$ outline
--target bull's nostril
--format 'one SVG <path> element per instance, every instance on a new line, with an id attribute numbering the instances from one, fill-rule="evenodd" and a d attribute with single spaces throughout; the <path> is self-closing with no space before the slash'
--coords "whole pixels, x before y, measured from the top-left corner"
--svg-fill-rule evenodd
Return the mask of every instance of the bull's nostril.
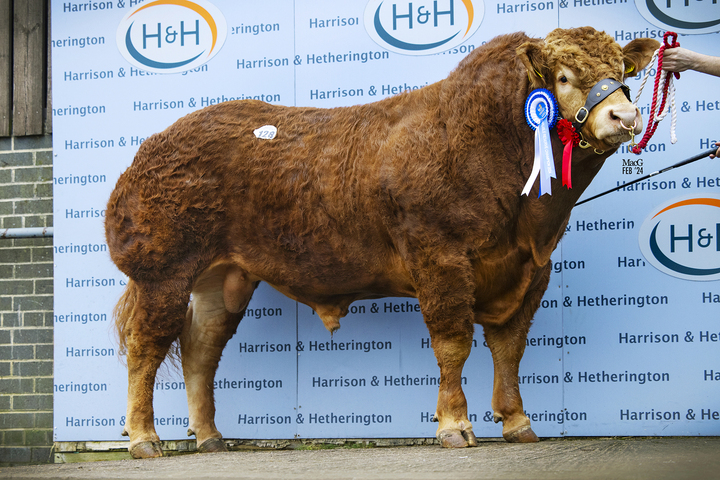
<path id="1" fill-rule="evenodd" d="M 620 121 L 622 121 L 623 117 L 623 113 L 622 111 L 618 111 L 615 109 L 610 109 L 609 112 L 609 116 L 611 121 L 615 122 Z"/>

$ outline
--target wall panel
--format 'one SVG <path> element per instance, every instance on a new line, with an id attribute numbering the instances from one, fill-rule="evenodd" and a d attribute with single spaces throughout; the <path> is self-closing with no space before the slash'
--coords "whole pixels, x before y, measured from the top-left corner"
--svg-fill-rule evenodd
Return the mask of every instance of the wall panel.
<path id="1" fill-rule="evenodd" d="M 370 102 L 443 79 L 466 54 L 497 35 L 520 30 L 541 37 L 554 28 L 589 24 L 606 31 L 622 45 L 639 36 L 662 36 L 662 29 L 646 21 L 631 2 L 550 1 L 544 2 L 471 2 L 483 20 L 476 32 L 446 53 L 426 56 L 399 55 L 375 43 L 366 31 L 364 1 L 344 2 L 275 0 L 261 5 L 215 0 L 227 23 L 227 36 L 221 50 L 207 63 L 183 74 L 153 74 L 130 64 L 115 42 L 120 23 L 137 2 L 52 2 L 55 225 L 55 440 L 119 440 L 125 413 L 127 378 L 111 329 L 111 311 L 127 280 L 110 262 L 103 231 L 104 208 L 114 184 L 144 139 L 195 109 L 227 100 L 255 98 L 275 104 L 329 108 Z M 525 408 L 539 436 L 588 435 L 719 435 L 720 366 L 717 362 L 720 305 L 718 281 L 688 281 L 662 273 L 647 261 L 639 247 L 641 225 L 659 204 L 685 196 L 718 198 L 718 163 L 702 161 L 576 208 L 565 236 L 554 255 L 551 282 L 532 327 L 519 375 Z M 429 422 L 436 405 L 438 369 L 416 300 L 393 298 L 356 302 L 332 337 L 312 310 L 263 285 L 255 294 L 248 314 L 227 347 L 216 377 L 217 424 L 227 438 L 432 437 L 437 427 Z M 717 138 L 718 79 L 689 71 L 677 83 L 678 143 L 671 145 L 666 120 L 645 152 L 636 157 L 624 148 L 610 157 L 585 196 L 590 196 L 709 148 Z M 477 436 L 499 436 L 502 428 L 491 421 L 492 361 L 479 327 L 464 374 L 470 414 Z M 183 438 L 187 429 L 187 406 L 182 376 L 170 366 L 157 379 L 155 394 L 156 425 L 161 438 Z M 680 36 L 681 45 L 720 56 L 717 33 Z M 163 37 L 147 37 L 151 42 L 172 40 L 179 29 L 170 16 L 162 25 Z M 696 252 L 710 252 L 718 240 L 705 236 L 703 247 L 697 230 L 692 240 Z M 713 211 L 697 220 L 708 228 L 720 220 Z M 649 86 L 639 104 L 647 118 Z M 398 12 L 421 7 L 397 2 Z M 640 79 L 630 78 L 628 83 L 635 93 Z M 692 243 L 675 238 L 678 249 Z"/>

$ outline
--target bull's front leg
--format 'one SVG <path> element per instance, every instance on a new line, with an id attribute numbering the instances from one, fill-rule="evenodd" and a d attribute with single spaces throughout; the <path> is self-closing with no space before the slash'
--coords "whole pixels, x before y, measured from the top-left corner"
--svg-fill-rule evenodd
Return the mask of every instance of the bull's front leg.
<path id="1" fill-rule="evenodd" d="M 529 419 L 525 414 L 519 388 L 519 365 L 524 353 L 528 333 L 532 322 L 532 318 L 539 306 L 548 283 L 549 267 L 537 279 L 536 285 L 527 293 L 519 310 L 507 322 L 500 324 L 483 324 L 485 337 L 492 354 L 494 366 L 494 385 L 491 405 L 493 409 L 495 422 L 503 421 L 503 436 L 506 441 L 514 443 L 526 443 L 537 442 L 538 438 L 531 428 Z"/>
<path id="2" fill-rule="evenodd" d="M 440 368 L 440 382 L 438 399 L 436 411 L 436 420 L 440 423 L 435 436 L 440 440 L 443 447 L 459 448 L 478 445 L 472 429 L 472 425 L 467 416 L 467 401 L 461 386 L 462 372 L 464 364 L 469 355 L 472 344 L 472 325 L 470 325 L 470 334 L 463 333 L 452 337 L 431 330 L 431 338 L 434 352 Z"/>
<path id="3" fill-rule="evenodd" d="M 472 281 L 467 264 L 452 266 L 445 265 L 425 270 L 420 277 L 423 281 L 418 297 L 430 335 L 433 349 L 440 369 L 440 385 L 435 419 L 439 422 L 436 434 L 443 447 L 459 448 L 478 445 L 467 415 L 467 403 L 461 384 L 463 367 L 471 351 L 474 331 L 472 305 L 473 297 Z"/>
<path id="4" fill-rule="evenodd" d="M 485 327 L 485 337 L 492 354 L 494 365 L 494 380 L 492 400 L 491 405 L 493 409 L 495 422 L 503 421 L 503 436 L 507 442 L 522 443 L 537 442 L 538 438 L 530 426 L 530 421 L 524 412 L 522 399 L 519 390 L 518 376 L 519 370 L 519 364 L 524 352 L 526 337 L 531 322 L 527 321 L 527 329 L 522 324 L 516 328 L 511 322 L 500 327 Z"/>

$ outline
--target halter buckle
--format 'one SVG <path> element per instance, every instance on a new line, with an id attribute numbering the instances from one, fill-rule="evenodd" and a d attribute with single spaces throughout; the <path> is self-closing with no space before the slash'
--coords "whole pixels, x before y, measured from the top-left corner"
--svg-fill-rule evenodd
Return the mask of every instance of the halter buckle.
<path id="1" fill-rule="evenodd" d="M 583 124 L 587 119 L 589 115 L 589 110 L 584 106 L 579 108 L 575 116 L 575 119 L 579 124 Z M 583 113 L 582 118 L 578 118 L 582 112 Z"/>

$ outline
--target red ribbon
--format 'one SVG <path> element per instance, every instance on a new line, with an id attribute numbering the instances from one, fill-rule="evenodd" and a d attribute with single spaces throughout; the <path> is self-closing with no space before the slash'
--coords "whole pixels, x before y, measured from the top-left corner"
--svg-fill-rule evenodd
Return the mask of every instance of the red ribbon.
<path id="1" fill-rule="evenodd" d="M 571 122 L 566 119 L 560 119 L 557 123 L 557 130 L 559 138 L 564 145 L 562 167 L 562 184 L 568 188 L 572 188 L 571 175 L 572 148 L 580 143 L 580 137 Z"/>

